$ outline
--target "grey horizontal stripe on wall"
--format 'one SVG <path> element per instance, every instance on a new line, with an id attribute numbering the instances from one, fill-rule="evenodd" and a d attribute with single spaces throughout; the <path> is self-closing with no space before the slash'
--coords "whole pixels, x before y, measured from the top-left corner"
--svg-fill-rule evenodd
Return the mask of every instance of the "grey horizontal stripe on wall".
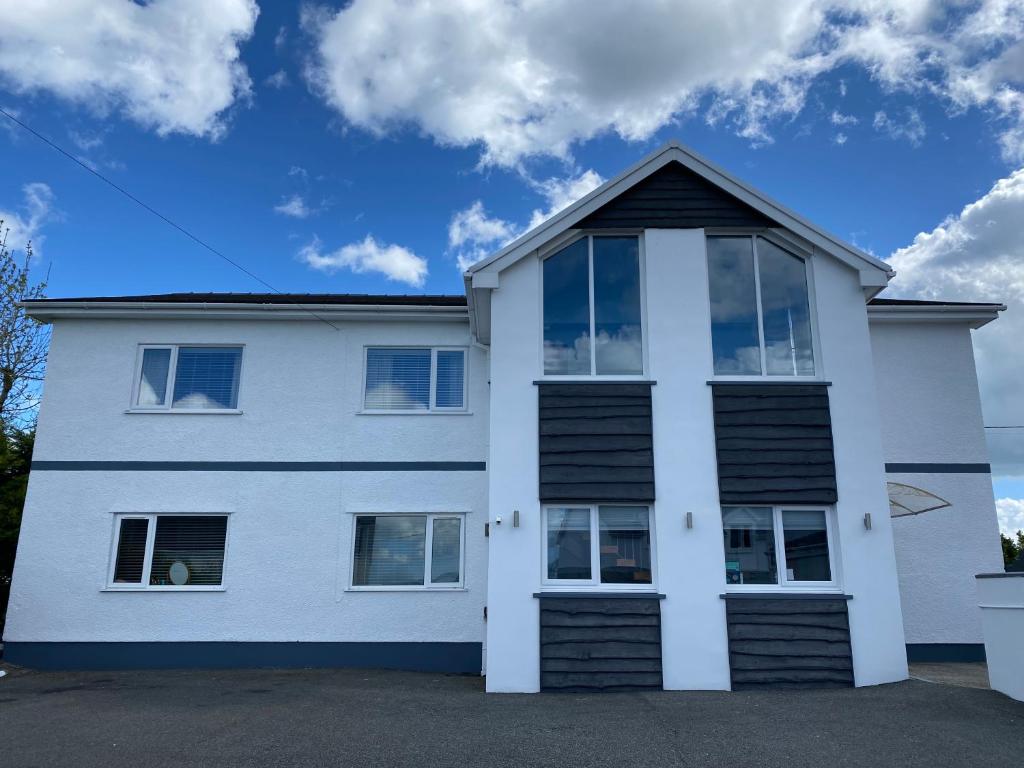
<path id="1" fill-rule="evenodd" d="M 349 462 L 285 461 L 33 461 L 30 468 L 35 471 L 217 471 L 290 472 L 362 472 L 391 471 L 486 471 L 486 462 L 434 461 Z"/>
<path id="2" fill-rule="evenodd" d="M 9 642 L 4 645 L 5 662 L 36 669 L 54 670 L 183 669 L 275 668 L 359 668 L 471 674 L 480 674 L 482 667 L 482 643 L 475 642 L 281 642 L 186 641 L 182 642 Z"/>
<path id="3" fill-rule="evenodd" d="M 991 474 L 991 466 L 986 463 L 886 463 L 885 472 L 890 473 L 954 474 L 958 473 L 977 474 Z"/>

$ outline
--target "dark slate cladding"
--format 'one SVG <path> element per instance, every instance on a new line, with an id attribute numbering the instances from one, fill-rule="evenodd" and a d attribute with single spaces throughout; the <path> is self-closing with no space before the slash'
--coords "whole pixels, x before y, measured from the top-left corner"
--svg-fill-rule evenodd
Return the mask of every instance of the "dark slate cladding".
<path id="1" fill-rule="evenodd" d="M 796 688 L 828 688 L 851 687 L 854 683 L 847 605 L 846 598 L 823 596 L 819 599 L 795 600 L 773 599 L 769 597 L 753 599 L 726 599 L 729 652 L 732 690 Z"/>
<path id="2" fill-rule="evenodd" d="M 830 504 L 837 502 L 837 494 L 828 390 L 824 384 L 713 384 L 713 394 L 720 500 L 722 504 Z"/>
<path id="3" fill-rule="evenodd" d="M 654 479 L 651 406 L 651 384 L 646 382 L 610 383 L 539 383 L 539 497 L 542 502 L 573 501 L 592 501 L 649 502 L 654 500 Z"/>
<path id="4" fill-rule="evenodd" d="M 559 597 L 541 596 L 540 601 L 540 632 L 541 690 L 582 691 L 650 688 L 662 689 L 660 600 L 643 598 Z"/>
<path id="5" fill-rule="evenodd" d="M 757 228 L 774 227 L 778 225 L 748 205 L 676 162 L 672 162 L 641 181 L 582 220 L 577 226 L 582 229 L 628 228 L 632 229 L 657 228 L 751 227 Z"/>

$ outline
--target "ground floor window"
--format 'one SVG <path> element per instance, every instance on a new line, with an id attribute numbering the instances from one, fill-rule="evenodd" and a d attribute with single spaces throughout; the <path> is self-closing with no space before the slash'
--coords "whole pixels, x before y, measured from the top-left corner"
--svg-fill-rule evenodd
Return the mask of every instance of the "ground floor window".
<path id="1" fill-rule="evenodd" d="M 420 587 L 425 588 L 460 588 L 463 584 L 463 521 L 461 515 L 441 514 L 397 514 L 363 515 L 356 515 L 355 525 L 352 584 L 354 588 Z"/>
<path id="2" fill-rule="evenodd" d="M 733 586 L 771 585 L 784 586 L 834 586 L 836 582 L 833 558 L 833 529 L 830 511 L 823 509 L 768 507 L 723 507 L 722 512 L 727 585 Z"/>
<path id="3" fill-rule="evenodd" d="M 652 585 L 652 557 L 649 508 L 645 506 L 623 506 L 605 505 L 583 506 L 545 508 L 545 582 L 551 584 L 574 585 Z"/>
<path id="4" fill-rule="evenodd" d="M 215 588 L 222 586 L 228 515 L 118 515 L 116 520 L 114 554 L 110 577 L 111 587 L 164 589 Z"/>

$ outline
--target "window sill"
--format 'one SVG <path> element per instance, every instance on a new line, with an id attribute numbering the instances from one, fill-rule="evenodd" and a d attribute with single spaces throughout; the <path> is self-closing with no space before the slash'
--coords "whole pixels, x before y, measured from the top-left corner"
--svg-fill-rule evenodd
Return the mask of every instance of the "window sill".
<path id="1" fill-rule="evenodd" d="M 449 593 L 468 592 L 469 590 L 464 587 L 444 587 L 434 586 L 430 587 L 416 586 L 394 586 L 368 587 L 346 587 L 343 592 L 360 593 L 403 592 L 426 593 Z"/>
<path id="2" fill-rule="evenodd" d="M 606 589 L 580 590 L 571 590 L 545 588 L 541 591 L 533 594 L 533 598 L 563 598 L 567 597 L 580 598 L 628 598 L 661 600 L 666 599 L 666 595 L 652 590 L 614 590 L 610 591 Z"/>
<path id="3" fill-rule="evenodd" d="M 100 591 L 106 593 L 189 593 L 212 592 L 225 592 L 226 588 L 222 586 L 194 586 L 190 587 L 164 586 L 133 587 L 127 586 L 109 586 L 101 589 Z"/>
<path id="4" fill-rule="evenodd" d="M 244 413 L 241 409 L 147 409 L 135 408 L 133 409 L 126 409 L 123 413 L 132 415 L 143 414 L 160 414 L 203 415 L 240 415 Z"/>
<path id="5" fill-rule="evenodd" d="M 467 410 L 404 410 L 364 409 L 356 411 L 356 415 L 391 416 L 471 416 L 474 412 Z"/>
<path id="6" fill-rule="evenodd" d="M 832 386 L 832 382 L 815 376 L 796 377 L 792 376 L 777 376 L 754 375 L 750 376 L 725 376 L 711 379 L 705 382 L 709 385 L 747 384 L 770 385 L 785 385 L 808 384 L 827 386 Z"/>
<path id="7" fill-rule="evenodd" d="M 621 595 L 631 596 L 657 593 L 656 588 L 650 584 L 625 586 L 608 584 L 542 584 L 540 592 L 534 595 L 565 594 L 570 594 Z"/>
<path id="8" fill-rule="evenodd" d="M 852 599 L 850 595 L 844 595 L 840 588 L 833 586 L 792 588 L 773 585 L 769 588 L 727 588 L 724 593 L 719 596 L 723 599 L 740 598 L 791 599 L 822 597 Z"/>
<path id="9" fill-rule="evenodd" d="M 626 383 L 656 385 L 657 381 L 648 378 L 642 374 L 633 375 L 568 375 L 564 376 L 554 375 L 547 375 L 531 382 L 536 385 L 562 383 L 563 384 L 619 384 Z"/>

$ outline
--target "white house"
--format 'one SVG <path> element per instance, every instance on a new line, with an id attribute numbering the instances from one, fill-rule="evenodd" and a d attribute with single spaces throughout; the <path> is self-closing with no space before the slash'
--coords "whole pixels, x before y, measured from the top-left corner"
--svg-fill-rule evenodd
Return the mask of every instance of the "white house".
<path id="1" fill-rule="evenodd" d="M 981 648 L 980 617 L 972 599 L 974 574 L 998 569 L 1000 554 L 969 329 L 994 319 L 1002 306 L 876 300 L 893 274 L 885 264 L 842 242 L 673 142 L 469 270 L 465 296 L 182 294 L 27 301 L 30 314 L 54 325 L 50 358 L 6 628 L 5 660 L 43 668 L 282 666 L 357 666 L 486 673 L 490 691 L 640 687 L 695 689 L 868 685 L 904 679 L 910 657 L 969 657 Z"/>

